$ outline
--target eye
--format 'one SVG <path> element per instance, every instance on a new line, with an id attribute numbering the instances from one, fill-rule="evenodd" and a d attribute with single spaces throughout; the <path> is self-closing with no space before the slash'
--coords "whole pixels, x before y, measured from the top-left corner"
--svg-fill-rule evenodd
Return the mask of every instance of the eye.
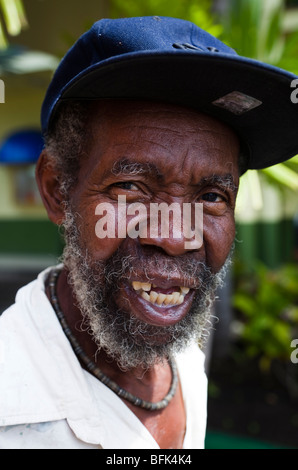
<path id="1" fill-rule="evenodd" d="M 139 189 L 133 182 L 127 181 L 128 182 L 124 181 L 126 182 L 121 182 L 115 183 L 111 186 L 125 190 L 132 191 L 138 191 Z"/>
<path id="2" fill-rule="evenodd" d="M 213 192 L 209 192 L 204 194 L 201 197 L 204 201 L 213 203 L 224 202 L 227 200 L 221 195 L 217 193 Z"/>

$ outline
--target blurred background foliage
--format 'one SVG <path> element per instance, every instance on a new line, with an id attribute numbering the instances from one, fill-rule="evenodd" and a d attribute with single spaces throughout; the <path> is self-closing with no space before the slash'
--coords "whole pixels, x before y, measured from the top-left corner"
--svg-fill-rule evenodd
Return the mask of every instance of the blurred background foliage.
<path id="1" fill-rule="evenodd" d="M 133 0 L 126 0 L 124 3 L 123 0 L 110 0 L 110 6 L 111 16 L 115 18 L 117 17 L 140 16 L 149 16 L 153 15 L 166 16 L 170 16 L 180 18 L 194 22 L 202 28 L 209 32 L 217 37 L 222 33 L 222 27 L 219 22 L 215 21 L 215 16 L 212 10 L 212 2 L 209 0 L 166 0 L 162 1 L 158 0 L 143 0 L 140 2 Z"/>
<path id="2" fill-rule="evenodd" d="M 245 355 L 259 358 L 261 367 L 265 370 L 269 368 L 273 360 L 278 359 L 289 363 L 289 347 L 293 339 L 298 338 L 298 291 L 297 287 L 298 271 L 298 264 L 286 264 L 278 269 L 268 269 L 263 263 L 256 263 L 253 270 L 245 273 L 242 266 L 235 262 L 234 268 L 235 290 L 233 297 L 233 305 L 237 313 L 237 319 L 234 323 L 233 328 L 235 337 L 243 340 Z"/>
<path id="3" fill-rule="evenodd" d="M 8 37 L 17 35 L 24 29 L 28 27 L 28 23 L 25 12 L 24 6 L 22 0 L 0 0 L 0 49 L 3 49 L 7 47 L 9 42 Z"/>

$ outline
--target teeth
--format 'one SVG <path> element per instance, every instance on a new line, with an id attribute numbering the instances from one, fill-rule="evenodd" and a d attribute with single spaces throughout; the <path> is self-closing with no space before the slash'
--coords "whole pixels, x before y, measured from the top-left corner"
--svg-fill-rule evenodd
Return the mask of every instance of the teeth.
<path id="1" fill-rule="evenodd" d="M 144 283 L 136 281 L 134 281 L 133 280 L 132 285 L 134 289 L 134 290 L 138 290 L 143 289 L 141 290 L 149 292 L 151 289 L 151 284 L 149 283 Z"/>
<path id="2" fill-rule="evenodd" d="M 163 305 L 168 305 L 172 302 L 173 296 L 174 295 L 170 294 L 165 297 L 167 298 L 165 298 L 163 303 L 165 304 Z"/>
<path id="3" fill-rule="evenodd" d="M 134 290 L 140 290 L 141 288 L 141 283 L 136 281 L 133 281 L 132 284 Z"/>
<path id="4" fill-rule="evenodd" d="M 141 295 L 144 300 L 150 301 L 150 297 L 148 293 L 143 291 L 142 291 Z"/>
<path id="5" fill-rule="evenodd" d="M 167 295 L 160 293 L 159 293 L 157 298 L 156 301 L 157 304 L 160 305 L 163 303 L 167 296 Z"/>
<path id="6" fill-rule="evenodd" d="M 189 292 L 190 288 L 186 287 L 180 287 L 181 293 L 185 295 Z"/>
<path id="7" fill-rule="evenodd" d="M 159 294 L 157 292 L 153 291 L 151 291 L 150 294 L 150 302 L 155 303 Z"/>
<path id="8" fill-rule="evenodd" d="M 143 299 L 153 304 L 161 306 L 162 305 L 178 305 L 182 304 L 184 300 L 184 296 L 190 291 L 190 288 L 182 286 L 180 288 L 180 292 L 175 292 L 168 294 L 159 293 L 155 291 L 151 291 L 151 287 L 158 287 L 154 284 L 144 282 L 134 281 L 133 280 L 132 285 L 134 290 L 139 292 L 139 293 Z"/>
<path id="9" fill-rule="evenodd" d="M 151 284 L 149 283 L 141 283 L 141 288 L 145 291 L 150 292 L 151 290 Z"/>
<path id="10" fill-rule="evenodd" d="M 180 298 L 180 293 L 178 292 L 174 292 L 172 295 L 172 299 L 171 304 L 176 305 L 174 304 L 178 304 L 179 296 Z"/>

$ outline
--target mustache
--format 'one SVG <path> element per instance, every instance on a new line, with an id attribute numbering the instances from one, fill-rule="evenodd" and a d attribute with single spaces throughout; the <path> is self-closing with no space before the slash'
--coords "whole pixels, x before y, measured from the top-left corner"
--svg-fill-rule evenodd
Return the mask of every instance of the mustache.
<path id="1" fill-rule="evenodd" d="M 202 288 L 202 284 L 210 279 L 213 275 L 210 268 L 206 263 L 198 260 L 192 254 L 188 253 L 184 255 L 174 257 L 168 256 L 160 251 L 157 251 L 153 248 L 144 248 L 136 245 L 129 255 L 126 250 L 120 247 L 108 261 L 104 264 L 104 268 L 100 261 L 99 272 L 103 267 L 103 275 L 107 284 L 120 285 L 123 280 L 128 280 L 132 278 L 136 278 L 145 279 L 149 282 L 158 277 L 168 280 L 175 279 L 179 280 L 179 285 L 184 285 L 189 286 L 193 289 L 198 289 Z"/>

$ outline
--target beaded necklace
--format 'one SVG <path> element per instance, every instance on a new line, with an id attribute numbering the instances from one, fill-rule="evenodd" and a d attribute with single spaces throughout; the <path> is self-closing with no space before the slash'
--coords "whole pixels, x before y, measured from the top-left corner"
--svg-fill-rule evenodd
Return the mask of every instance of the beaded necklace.
<path id="1" fill-rule="evenodd" d="M 169 362 L 172 373 L 172 379 L 170 388 L 166 396 L 161 400 L 157 402 L 149 402 L 135 396 L 118 385 L 99 369 L 99 368 L 86 354 L 83 350 L 72 332 L 60 307 L 56 291 L 56 285 L 57 279 L 60 273 L 60 269 L 55 269 L 51 271 L 49 280 L 50 300 L 61 326 L 73 349 L 76 355 L 86 367 L 88 371 L 120 397 L 139 407 L 152 411 L 160 410 L 166 407 L 170 403 L 176 392 L 178 381 L 178 377 L 177 368 L 175 362 L 171 360 Z"/>

